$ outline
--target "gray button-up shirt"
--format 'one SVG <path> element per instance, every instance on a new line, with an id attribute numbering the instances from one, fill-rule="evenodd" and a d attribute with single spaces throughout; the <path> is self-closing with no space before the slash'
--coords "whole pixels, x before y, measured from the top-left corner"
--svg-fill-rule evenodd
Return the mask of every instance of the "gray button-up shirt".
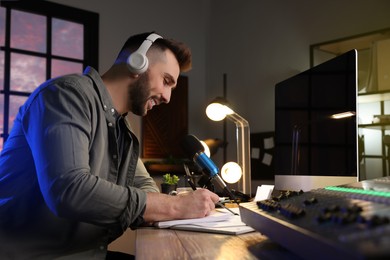
<path id="1" fill-rule="evenodd" d="M 107 245 L 129 227 L 136 227 L 141 223 L 146 201 L 146 192 L 158 192 L 158 188 L 138 157 L 138 140 L 131 132 L 126 118 L 116 112 L 109 94 L 99 74 L 93 68 L 87 68 L 84 75 L 71 75 L 50 80 L 36 89 L 20 109 L 9 137 L 0 156 L 0 259 L 51 259 L 62 257 L 74 259 L 105 258 Z"/>

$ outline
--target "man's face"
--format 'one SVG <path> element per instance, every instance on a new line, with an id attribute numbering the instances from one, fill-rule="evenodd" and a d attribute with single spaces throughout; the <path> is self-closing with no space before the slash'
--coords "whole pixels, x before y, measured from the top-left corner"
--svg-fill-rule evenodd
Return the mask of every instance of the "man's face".
<path id="1" fill-rule="evenodd" d="M 139 76 L 138 80 L 130 87 L 130 99 L 131 111 L 135 114 L 141 116 L 145 116 L 148 110 L 152 109 L 154 105 L 158 105 L 162 103 L 169 103 L 172 89 L 176 88 L 177 81 L 180 71 L 178 63 L 174 55 L 170 50 L 166 50 L 164 60 L 160 59 L 150 65 L 147 71 Z"/>

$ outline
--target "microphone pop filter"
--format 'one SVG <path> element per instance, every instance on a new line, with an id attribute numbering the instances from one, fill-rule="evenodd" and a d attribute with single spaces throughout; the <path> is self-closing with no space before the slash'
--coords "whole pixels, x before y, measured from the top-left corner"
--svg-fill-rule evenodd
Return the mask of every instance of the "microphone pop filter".
<path id="1" fill-rule="evenodd" d="M 188 135 L 182 140 L 181 144 L 182 148 L 187 156 L 192 160 L 194 158 L 195 154 L 200 152 L 204 152 L 204 148 L 198 138 L 193 135 Z"/>

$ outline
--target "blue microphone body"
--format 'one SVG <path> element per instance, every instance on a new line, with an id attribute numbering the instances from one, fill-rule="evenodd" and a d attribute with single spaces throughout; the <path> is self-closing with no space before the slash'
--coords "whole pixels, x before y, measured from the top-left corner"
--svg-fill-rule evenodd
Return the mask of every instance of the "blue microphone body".
<path id="1" fill-rule="evenodd" d="M 215 164 L 205 153 L 201 152 L 200 153 L 196 153 L 194 157 L 194 161 L 203 169 L 208 171 L 208 173 L 211 178 L 215 177 L 219 173 L 219 169 Z"/>
<path id="2" fill-rule="evenodd" d="M 225 183 L 221 178 L 218 173 L 219 173 L 219 169 L 211 159 L 203 152 L 198 152 L 194 155 L 193 159 L 196 164 L 200 166 L 205 173 L 210 177 L 210 179 L 217 182 L 219 186 L 227 192 L 228 192 L 230 197 L 231 193 L 230 190 L 225 190 L 227 189 L 227 185 Z"/>

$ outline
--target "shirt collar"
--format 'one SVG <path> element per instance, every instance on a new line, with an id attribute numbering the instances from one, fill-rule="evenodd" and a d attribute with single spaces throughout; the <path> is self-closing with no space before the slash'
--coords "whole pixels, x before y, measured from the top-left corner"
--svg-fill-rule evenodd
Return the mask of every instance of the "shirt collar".
<path id="1" fill-rule="evenodd" d="M 114 107 L 112 99 L 101 77 L 97 71 L 93 68 L 89 66 L 84 70 L 84 75 L 85 75 L 89 77 L 93 80 L 95 88 L 100 98 L 101 103 L 104 110 L 109 113 L 116 118 L 120 115 L 119 114 Z"/>

